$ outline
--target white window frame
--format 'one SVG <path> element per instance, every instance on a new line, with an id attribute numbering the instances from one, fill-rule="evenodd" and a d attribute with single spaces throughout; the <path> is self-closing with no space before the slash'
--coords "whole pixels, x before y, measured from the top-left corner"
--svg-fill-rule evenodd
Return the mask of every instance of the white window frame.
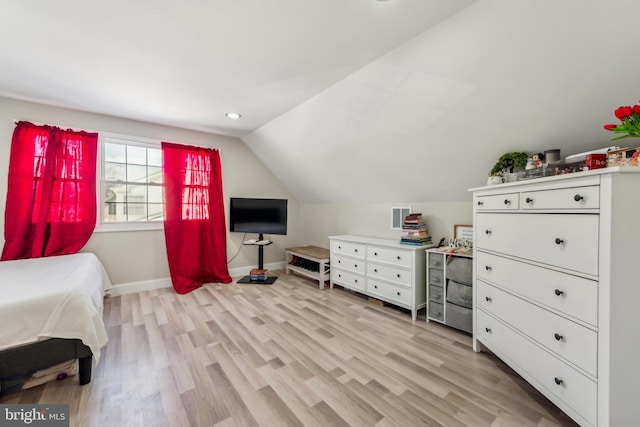
<path id="1" fill-rule="evenodd" d="M 161 149 L 161 141 L 156 139 L 117 134 L 107 132 L 103 132 L 99 134 L 99 146 L 97 160 L 96 195 L 97 211 L 96 226 L 94 232 L 111 232 L 136 231 L 163 230 L 164 226 L 163 221 L 151 221 L 119 222 L 113 223 L 104 221 L 104 208 L 103 179 L 104 157 L 104 142 L 114 142 L 134 146 Z"/>

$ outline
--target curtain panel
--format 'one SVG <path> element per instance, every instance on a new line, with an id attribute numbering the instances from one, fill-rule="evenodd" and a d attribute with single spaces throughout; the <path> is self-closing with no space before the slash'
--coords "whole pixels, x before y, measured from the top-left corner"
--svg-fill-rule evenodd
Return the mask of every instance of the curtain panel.
<path id="1" fill-rule="evenodd" d="M 51 126 L 40 126 L 21 121 L 16 124 L 11 144 L 7 196 L 5 212 L 5 243 L 1 260 L 11 260 L 76 253 L 85 245 L 95 228 L 96 214 L 96 159 L 98 134 L 81 131 L 65 130 Z"/>
<path id="2" fill-rule="evenodd" d="M 177 293 L 187 293 L 207 283 L 217 282 L 228 283 L 232 281 L 227 268 L 226 243 L 226 229 L 220 157 L 218 150 L 171 143 L 162 141 L 165 214 L 164 229 L 168 262 L 173 286 Z"/>

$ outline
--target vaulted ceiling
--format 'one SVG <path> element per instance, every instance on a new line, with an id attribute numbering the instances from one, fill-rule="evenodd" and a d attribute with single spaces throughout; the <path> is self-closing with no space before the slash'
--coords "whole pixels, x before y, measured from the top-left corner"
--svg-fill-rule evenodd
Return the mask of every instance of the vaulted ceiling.
<path id="1" fill-rule="evenodd" d="M 2 0 L 0 7 L 0 95 L 98 113 L 241 137 L 298 200 L 312 203 L 397 202 L 468 200 L 467 188 L 483 184 L 496 157 L 507 151 L 535 152 L 560 147 L 562 156 L 613 144 L 601 125 L 614 121 L 613 110 L 619 105 L 636 103 L 640 97 L 640 61 L 635 40 L 640 4 L 637 0 L 562 0 L 551 3 L 537 0 L 340 0 L 200 1 L 159 0 L 92 2 L 69 0 L 65 2 Z M 243 116 L 234 121 L 224 117 L 231 110 Z"/>

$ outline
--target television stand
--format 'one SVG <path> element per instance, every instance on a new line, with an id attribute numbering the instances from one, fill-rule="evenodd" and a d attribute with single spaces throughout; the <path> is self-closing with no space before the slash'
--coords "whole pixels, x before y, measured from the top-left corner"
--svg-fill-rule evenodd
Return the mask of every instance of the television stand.
<path id="1" fill-rule="evenodd" d="M 263 234 L 259 234 L 259 237 L 257 241 L 251 241 L 243 242 L 243 245 L 258 246 L 258 269 L 264 269 L 264 262 L 263 264 L 264 256 L 263 251 L 265 246 L 272 244 L 272 241 L 264 241 Z M 245 276 L 240 279 L 238 279 L 236 283 L 245 284 L 273 284 L 278 278 L 273 276 L 267 278 L 263 280 L 252 280 L 250 276 Z"/>

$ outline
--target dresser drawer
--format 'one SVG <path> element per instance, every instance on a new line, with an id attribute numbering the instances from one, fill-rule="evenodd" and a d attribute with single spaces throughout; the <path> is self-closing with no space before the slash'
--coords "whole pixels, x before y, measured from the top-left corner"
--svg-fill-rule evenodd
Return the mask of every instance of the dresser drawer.
<path id="1" fill-rule="evenodd" d="M 477 277 L 550 308 L 594 326 L 598 326 L 598 282 L 568 274 L 501 257 L 493 254 L 477 251 L 476 255 L 477 269 Z"/>
<path id="2" fill-rule="evenodd" d="M 411 270 L 409 270 L 393 266 L 368 262 L 366 270 L 368 279 L 369 278 L 379 279 L 393 282 L 398 285 L 405 287 L 411 287 L 412 279 L 411 274 Z"/>
<path id="3" fill-rule="evenodd" d="M 472 308 L 473 294 L 473 287 L 458 283 L 452 280 L 448 280 L 447 286 L 446 299 L 449 302 L 457 305 L 463 307 L 470 309 Z"/>
<path id="4" fill-rule="evenodd" d="M 335 254 L 342 254 L 353 257 L 360 258 L 364 259 L 366 254 L 366 246 L 362 244 L 355 243 L 342 241 L 331 241 L 331 250 L 332 256 Z"/>
<path id="5" fill-rule="evenodd" d="M 332 255 L 331 262 L 332 266 L 353 272 L 355 273 L 364 274 L 365 270 L 365 264 L 366 264 L 364 259 L 354 259 L 354 258 L 337 255 Z"/>
<path id="6" fill-rule="evenodd" d="M 432 285 L 429 285 L 429 295 L 428 297 L 429 301 L 437 302 L 438 303 L 442 304 L 443 302 L 443 288 L 441 287 L 436 286 Z"/>
<path id="7" fill-rule="evenodd" d="M 472 322 L 473 314 L 471 309 L 463 307 L 453 304 L 449 302 L 445 302 L 445 324 L 468 333 L 472 333 Z"/>
<path id="8" fill-rule="evenodd" d="M 429 301 L 428 306 L 428 317 L 431 318 L 441 321 L 445 320 L 444 319 L 444 308 L 443 304 L 431 301 Z"/>
<path id="9" fill-rule="evenodd" d="M 523 210 L 547 209 L 599 209 L 599 186 L 587 186 L 585 187 L 577 187 L 556 189 L 522 192 L 520 196 L 520 205 Z"/>
<path id="10" fill-rule="evenodd" d="M 509 193 L 507 194 L 480 196 L 476 196 L 475 199 L 474 204 L 477 210 L 519 210 L 519 193 Z"/>
<path id="11" fill-rule="evenodd" d="M 428 272 L 429 276 L 428 282 L 430 285 L 434 285 L 442 287 L 444 284 L 444 274 L 442 270 L 438 270 L 436 269 L 430 268 Z"/>
<path id="12" fill-rule="evenodd" d="M 428 256 L 428 265 L 430 268 L 439 269 L 441 270 L 444 269 L 445 258 L 445 254 L 435 253 L 429 253 Z"/>
<path id="13" fill-rule="evenodd" d="M 387 263 L 399 266 L 410 268 L 412 265 L 412 252 L 389 248 L 371 246 L 367 248 L 367 259 L 370 261 Z"/>
<path id="14" fill-rule="evenodd" d="M 541 385 L 540 390 L 563 409 L 565 405 L 583 417 L 592 425 L 596 425 L 597 384 L 584 375 L 572 368 L 517 332 L 487 314 L 482 310 L 478 310 L 476 319 L 477 323 L 476 331 L 478 339 L 503 359 L 517 371 L 527 375 Z"/>
<path id="15" fill-rule="evenodd" d="M 593 376 L 597 377 L 597 333 L 587 328 L 488 284 L 478 280 L 476 284 L 477 290 L 477 296 L 476 305 L 484 310 L 501 319 L 506 323 Z"/>
<path id="16" fill-rule="evenodd" d="M 580 214 L 519 214 L 477 213 L 476 218 L 476 248 L 490 250 L 563 268 L 592 275 L 598 275 L 598 215 Z"/>
<path id="17" fill-rule="evenodd" d="M 364 275 L 356 274 L 348 271 L 335 268 L 332 268 L 330 272 L 332 281 L 339 284 L 352 289 L 363 291 L 365 290 L 365 285 L 366 281 Z"/>
<path id="18" fill-rule="evenodd" d="M 404 287 L 400 287 L 389 283 L 374 279 L 368 277 L 367 282 L 367 292 L 372 295 L 377 296 L 386 301 L 406 306 L 411 304 L 411 290 Z"/>

